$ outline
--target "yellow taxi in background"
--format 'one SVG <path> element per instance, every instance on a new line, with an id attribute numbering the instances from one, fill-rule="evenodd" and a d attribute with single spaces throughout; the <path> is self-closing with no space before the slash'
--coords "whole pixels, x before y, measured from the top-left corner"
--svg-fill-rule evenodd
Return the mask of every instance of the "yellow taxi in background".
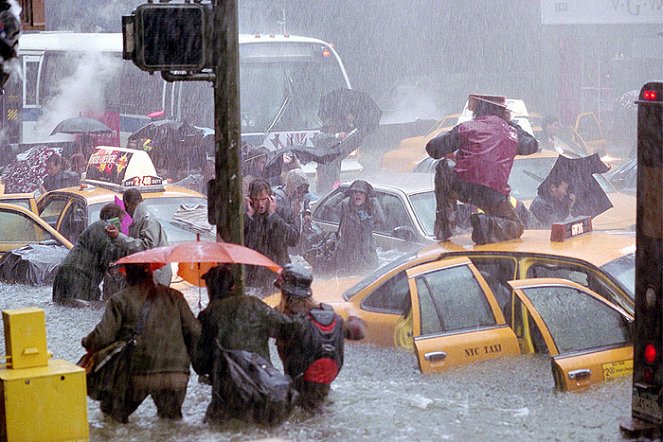
<path id="1" fill-rule="evenodd" d="M 34 244 L 47 243 L 66 247 L 70 250 L 73 246 L 71 242 L 37 216 L 33 211 L 14 204 L 5 204 L 3 201 L 0 205 L 0 248 L 0 255 L 4 255 L 5 253 L 29 244 Z"/>
<path id="2" fill-rule="evenodd" d="M 526 231 L 520 239 L 477 246 L 466 236 L 455 238 L 451 241 L 432 244 L 383 266 L 343 292 L 333 291 L 333 281 L 327 281 L 322 288 L 313 287 L 316 301 L 330 303 L 341 316 L 347 317 L 349 312 L 363 319 L 367 325 L 366 341 L 377 345 L 413 348 L 423 373 L 443 371 L 451 367 L 497 357 L 536 353 L 556 355 L 566 380 L 573 376 L 574 382 L 555 379 L 560 389 L 578 388 L 609 378 L 591 368 L 593 375 L 587 377 L 583 363 L 596 359 L 606 366 L 606 373 L 629 374 L 626 355 L 630 350 L 630 324 L 634 307 L 635 239 L 632 234 L 589 233 L 560 242 L 552 242 L 548 231 Z M 529 301 L 525 300 L 535 285 L 550 297 Z M 280 302 L 280 294 L 265 299 L 271 306 Z M 510 286 L 519 279 L 528 284 Z M 577 358 L 564 366 L 571 354 Z M 584 342 L 576 343 L 580 336 L 587 336 Z"/>
<path id="3" fill-rule="evenodd" d="M 106 204 L 115 202 L 116 198 L 122 201 L 122 192 L 129 188 L 138 188 L 141 192 L 148 209 L 161 223 L 171 244 L 196 239 L 196 235 L 193 230 L 186 230 L 186 222 L 178 222 L 175 215 L 179 211 L 207 205 L 207 199 L 203 194 L 183 187 L 165 184 L 158 175 L 146 151 L 114 147 L 97 147 L 90 159 L 81 186 L 59 189 L 44 194 L 37 202 L 37 209 L 40 217 L 70 241 L 74 243 L 84 228 L 99 219 L 100 209 Z M 214 240 L 211 236 L 205 239 Z"/>

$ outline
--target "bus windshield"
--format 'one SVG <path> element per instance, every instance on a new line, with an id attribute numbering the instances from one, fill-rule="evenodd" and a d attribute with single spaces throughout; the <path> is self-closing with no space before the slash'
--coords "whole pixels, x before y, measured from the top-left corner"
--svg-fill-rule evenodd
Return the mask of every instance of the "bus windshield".
<path id="1" fill-rule="evenodd" d="M 246 44 L 240 47 L 240 80 L 241 126 L 243 134 L 292 131 L 307 131 L 319 129 L 321 124 L 317 114 L 321 96 L 335 89 L 348 87 L 347 81 L 339 64 L 333 56 L 325 55 L 326 46 L 318 43 L 267 43 L 263 44 Z M 181 94 L 182 110 L 182 119 L 213 128 L 213 101 L 210 86 L 197 83 L 185 83 Z M 198 123 L 201 118 L 205 119 Z"/>

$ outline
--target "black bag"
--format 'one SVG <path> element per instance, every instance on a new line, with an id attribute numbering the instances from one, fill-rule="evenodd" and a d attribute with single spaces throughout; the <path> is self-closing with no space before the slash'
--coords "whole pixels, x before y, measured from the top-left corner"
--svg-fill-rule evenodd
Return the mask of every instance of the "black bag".
<path id="1" fill-rule="evenodd" d="M 226 416 L 256 423 L 272 425 L 283 421 L 289 414 L 297 400 L 298 394 L 291 386 L 291 378 L 274 368 L 271 363 L 258 354 L 242 350 L 229 350 L 218 346 L 218 352 L 213 373 L 213 395 L 212 408 L 223 409 Z"/>
<path id="2" fill-rule="evenodd" d="M 314 271 L 319 274 L 324 274 L 333 272 L 337 269 L 335 264 L 339 241 L 337 232 L 326 232 L 316 242 L 304 251 L 303 256 L 305 260 L 309 263 Z"/>
<path id="3" fill-rule="evenodd" d="M 135 339 L 128 341 L 119 340 L 113 343 L 103 349 L 91 354 L 89 353 L 79 360 L 78 365 L 84 367 L 86 371 L 87 394 L 91 399 L 99 401 L 111 396 L 118 404 L 122 404 L 129 393 L 130 381 L 130 373 L 129 366 L 131 357 L 135 343 Z"/>

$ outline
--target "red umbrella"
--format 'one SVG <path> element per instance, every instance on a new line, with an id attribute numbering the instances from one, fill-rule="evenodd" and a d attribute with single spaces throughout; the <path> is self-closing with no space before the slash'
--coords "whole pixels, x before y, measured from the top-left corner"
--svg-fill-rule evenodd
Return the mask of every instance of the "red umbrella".
<path id="1" fill-rule="evenodd" d="M 282 268 L 270 259 L 263 255 L 249 248 L 236 244 L 224 242 L 196 241 L 190 241 L 174 245 L 154 248 L 133 254 L 119 259 L 115 264 L 151 264 L 154 270 L 170 263 L 179 263 L 178 274 L 187 281 L 200 287 L 205 285 L 201 277 L 207 270 L 219 264 L 246 264 L 266 267 L 275 272 L 279 272 Z"/>

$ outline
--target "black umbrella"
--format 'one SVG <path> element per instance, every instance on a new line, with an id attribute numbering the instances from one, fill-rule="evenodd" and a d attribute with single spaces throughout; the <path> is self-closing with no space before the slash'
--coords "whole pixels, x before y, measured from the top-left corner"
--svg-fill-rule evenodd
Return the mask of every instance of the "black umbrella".
<path id="1" fill-rule="evenodd" d="M 574 213 L 579 216 L 588 216 L 595 217 L 611 208 L 612 204 L 604 191 L 592 174 L 606 172 L 611 168 L 602 161 L 597 153 L 590 156 L 573 159 L 560 155 L 546 178 L 537 189 L 539 194 L 546 192 L 552 179 L 559 183 L 558 177 L 569 184 L 569 192 L 575 195 Z"/>
<path id="2" fill-rule="evenodd" d="M 136 141 L 140 144 L 137 148 L 143 148 L 149 152 L 156 167 L 170 169 L 178 167 L 183 170 L 183 163 L 187 168 L 194 167 L 202 168 L 205 158 L 204 146 L 209 143 L 204 143 L 205 136 L 208 135 L 209 130 L 197 127 L 183 121 L 164 119 L 150 122 L 129 136 L 129 142 Z M 144 140 L 150 140 L 149 146 L 142 146 Z M 182 153 L 185 149 L 187 153 L 183 158 Z M 213 140 L 213 137 L 207 138 Z"/>
<path id="3" fill-rule="evenodd" d="M 345 89 L 344 88 L 334 90 L 322 97 L 320 103 L 318 115 L 323 121 L 342 126 L 344 118 L 349 112 L 355 117 L 354 124 L 364 135 L 374 132 L 378 127 L 382 113 L 380 109 L 371 97 L 367 94 L 363 92 L 351 89 Z"/>
<path id="4" fill-rule="evenodd" d="M 50 134 L 53 135 L 60 133 L 71 134 L 96 134 L 111 133 L 113 129 L 111 129 L 103 123 L 95 119 L 83 117 L 73 117 L 64 120 L 57 124 L 57 125 Z"/>
<path id="5" fill-rule="evenodd" d="M 171 143 L 181 143 L 193 141 L 200 142 L 207 133 L 204 129 L 196 127 L 186 122 L 166 119 L 150 122 L 129 136 L 129 141 L 144 139 L 150 139 L 155 146 L 162 146 Z"/>

